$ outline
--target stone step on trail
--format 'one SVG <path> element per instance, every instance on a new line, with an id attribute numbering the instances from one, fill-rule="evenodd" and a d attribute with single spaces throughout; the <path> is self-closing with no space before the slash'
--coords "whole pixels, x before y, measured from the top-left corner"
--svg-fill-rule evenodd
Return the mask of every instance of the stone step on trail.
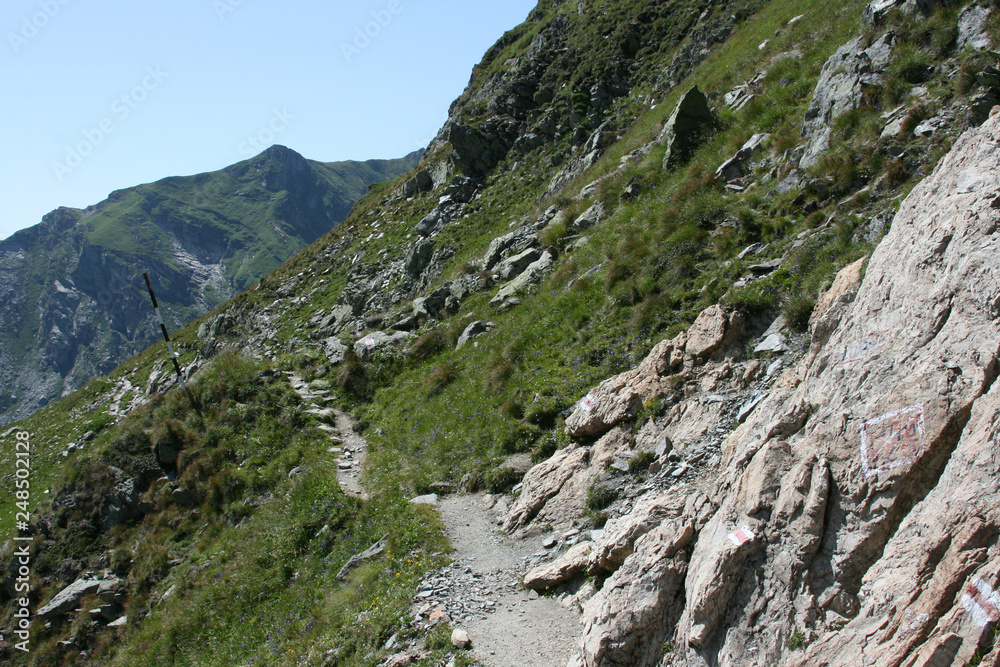
<path id="1" fill-rule="evenodd" d="M 319 416 L 327 422 L 319 424 L 317 428 L 327 435 L 331 446 L 327 449 L 330 454 L 339 456 L 337 462 L 337 479 L 342 490 L 349 495 L 368 498 L 358 480 L 365 464 L 367 451 L 367 442 L 355 429 L 352 417 L 331 404 L 334 397 L 325 389 L 314 389 L 300 377 L 294 374 L 288 374 L 289 382 L 291 386 L 307 405 L 305 412 Z M 316 404 L 317 400 L 331 405 L 322 408 Z"/>

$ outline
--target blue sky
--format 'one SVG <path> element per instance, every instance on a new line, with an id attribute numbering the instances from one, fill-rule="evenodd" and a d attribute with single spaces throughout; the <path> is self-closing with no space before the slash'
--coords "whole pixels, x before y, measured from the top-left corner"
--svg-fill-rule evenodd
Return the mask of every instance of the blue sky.
<path id="1" fill-rule="evenodd" d="M 484 52 L 507 30 L 522 22 L 535 4 L 534 0 L 355 0 L 351 2 L 240 0 L 5 0 L 0 7 L 0 88 L 4 95 L 5 145 L 0 155 L 0 239 L 40 221 L 42 216 L 58 206 L 82 207 L 99 202 L 113 190 L 167 177 L 215 170 L 252 156 L 273 143 L 286 145 L 311 159 L 326 161 L 398 157 L 426 145 L 446 119 L 448 106 L 461 92 Z"/>

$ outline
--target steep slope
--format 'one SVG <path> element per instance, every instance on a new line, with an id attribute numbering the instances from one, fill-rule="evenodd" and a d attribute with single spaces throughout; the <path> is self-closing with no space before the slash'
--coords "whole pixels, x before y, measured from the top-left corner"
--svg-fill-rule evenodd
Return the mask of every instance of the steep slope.
<path id="1" fill-rule="evenodd" d="M 43 222 L 0 243 L 0 373 L 5 389 L 0 400 L 0 424 L 26 415 L 52 399 L 66 394 L 154 342 L 156 332 L 144 307 L 141 274 L 148 270 L 164 304 L 164 313 L 171 327 L 180 326 L 209 311 L 266 274 L 340 222 L 370 184 L 390 179 L 416 164 L 418 152 L 399 160 L 328 163 L 310 162 L 287 148 L 275 146 L 254 158 L 219 171 L 187 177 L 174 177 L 112 193 L 105 201 L 83 210 L 61 208 L 47 215 Z"/>
<path id="2" fill-rule="evenodd" d="M 574 665 L 995 664 L 996 482 L 991 400 L 996 371 L 995 264 L 997 118 L 985 120 L 1000 91 L 992 40 L 998 12 L 977 4 L 935 7 L 908 2 L 857 2 L 665 3 L 619 0 L 600 4 L 543 2 L 488 53 L 419 165 L 391 185 L 371 190 L 338 227 L 218 310 L 176 333 L 198 414 L 174 385 L 161 343 L 16 426 L 34 442 L 32 495 L 30 611 L 47 617 L 31 631 L 41 659 L 108 664 L 511 665 L 512 657 L 453 645 L 452 633 L 517 616 L 515 630 L 560 632 L 553 646 L 579 641 Z M 452 532 L 473 491 L 502 533 L 479 539 L 513 540 L 524 553 L 522 584 L 581 616 L 579 638 L 514 604 L 507 570 L 448 564 L 431 494 L 456 493 L 445 503 Z M 357 469 L 348 438 L 329 421 L 350 409 L 366 441 L 361 498 L 349 497 L 333 480 Z M 4 629 L 15 627 L 14 577 L 7 577 Z M 14 484 L 13 447 L 0 462 Z M 0 514 L 0 530 L 14 530 L 13 514 Z"/>
<path id="3" fill-rule="evenodd" d="M 648 641 L 673 644 L 661 665 L 887 665 L 963 664 L 994 647 L 992 589 L 997 583 L 998 514 L 994 383 L 1000 346 L 993 295 L 1000 292 L 995 276 L 1000 117 L 995 114 L 983 127 L 965 134 L 937 169 L 907 197 L 857 286 L 857 267 L 850 267 L 813 322 L 809 352 L 779 378 L 745 421 L 723 441 L 715 465 L 697 466 L 685 482 L 704 493 L 709 508 L 658 491 L 636 501 L 648 505 L 626 514 L 597 543 L 591 563 L 609 579 L 584 609 L 586 664 L 651 664 Z M 586 424 L 619 398 L 594 389 L 594 410 L 578 415 Z M 687 334 L 685 369 L 699 362 L 689 357 L 701 317 Z M 637 372 L 647 384 L 657 375 L 648 360 Z M 708 374 L 727 362 L 739 368 L 737 354 L 708 364 Z M 817 638 L 802 659 L 788 649 Z M 656 426 L 673 436 L 680 421 L 676 417 Z M 616 384 L 641 388 L 640 378 L 621 376 Z M 980 599 L 985 611 L 977 615 L 965 597 Z M 615 550 L 628 555 L 617 560 L 602 557 Z M 665 354 L 658 345 L 649 359 Z"/>

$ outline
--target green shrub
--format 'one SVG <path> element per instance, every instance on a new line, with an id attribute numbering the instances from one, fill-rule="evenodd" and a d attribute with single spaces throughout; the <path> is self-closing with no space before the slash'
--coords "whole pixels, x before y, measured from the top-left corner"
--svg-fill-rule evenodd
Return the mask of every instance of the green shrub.
<path id="1" fill-rule="evenodd" d="M 659 395 L 653 395 L 646 399 L 643 404 L 643 407 L 638 416 L 638 421 L 643 421 L 646 419 L 658 416 L 663 412 L 665 405 L 663 397 Z"/>
<path id="2" fill-rule="evenodd" d="M 370 385 L 368 374 L 365 365 L 352 350 L 348 351 L 338 369 L 335 381 L 337 386 L 349 395 L 362 399 L 368 396 Z"/>
<path id="3" fill-rule="evenodd" d="M 913 131 L 920 123 L 931 115 L 931 111 L 926 104 L 919 103 L 908 109 L 901 123 L 900 130 L 897 136 L 898 139 L 903 140 L 911 138 Z"/>
<path id="4" fill-rule="evenodd" d="M 494 359 L 483 379 L 483 385 L 486 390 L 493 393 L 498 393 L 502 391 L 507 381 L 513 373 L 514 369 L 514 365 L 507 359 L 501 357 Z"/>
<path id="5" fill-rule="evenodd" d="M 532 463 L 537 464 L 551 457 L 558 450 L 558 444 L 555 436 L 550 434 L 538 440 L 532 451 L 531 456 Z"/>
<path id="6" fill-rule="evenodd" d="M 595 483 L 588 490 L 585 505 L 586 509 L 595 512 L 602 510 L 616 500 L 619 494 L 618 490 L 605 486 L 601 486 Z"/>
<path id="7" fill-rule="evenodd" d="M 783 315 L 789 327 L 795 331 L 804 332 L 808 329 L 809 320 L 816 303 L 815 299 L 803 294 L 799 294 L 788 298 L 783 308 Z"/>
<path id="8" fill-rule="evenodd" d="M 419 336 L 409 348 L 407 353 L 410 358 L 417 361 L 425 361 L 442 352 L 448 349 L 447 338 L 445 331 L 441 328 L 437 328 Z"/>
<path id="9" fill-rule="evenodd" d="M 425 640 L 425 648 L 432 651 L 439 650 L 444 650 L 452 648 L 451 643 L 451 637 L 452 629 L 447 623 L 441 623 L 433 628 L 427 636 Z"/>
<path id="10" fill-rule="evenodd" d="M 545 429 L 549 429 L 553 427 L 556 419 L 565 405 L 559 399 L 553 396 L 539 396 L 524 409 L 523 419 L 527 422 L 538 426 Z"/>
<path id="11" fill-rule="evenodd" d="M 509 399 L 502 404 L 500 408 L 501 413 L 513 419 L 520 419 L 524 417 L 524 407 L 520 402 L 514 399 Z"/>
<path id="12" fill-rule="evenodd" d="M 539 242 L 544 246 L 550 247 L 559 245 L 567 236 L 569 232 L 569 228 L 565 221 L 553 221 L 542 230 L 538 236 Z"/>
<path id="13" fill-rule="evenodd" d="M 525 423 L 516 423 L 513 428 L 508 429 L 504 429 L 499 438 L 499 448 L 500 452 L 507 455 L 524 452 L 528 450 L 532 444 L 538 440 L 541 434 L 540 430 L 533 425 Z"/>
<path id="14" fill-rule="evenodd" d="M 731 290 L 725 299 L 725 303 L 751 318 L 773 312 L 779 302 L 779 294 L 772 284 L 766 280 L 758 280 L 744 287 Z"/>
<path id="15" fill-rule="evenodd" d="M 428 394 L 433 395 L 440 393 L 443 389 L 458 378 L 459 374 L 459 367 L 457 363 L 453 362 L 444 362 L 436 367 L 424 377 L 423 384 L 424 389 Z"/>
<path id="16" fill-rule="evenodd" d="M 644 451 L 631 458 L 629 461 L 629 472 L 632 474 L 636 474 L 647 471 L 656 458 L 655 452 L 650 451 Z"/>
<path id="17" fill-rule="evenodd" d="M 497 494 L 506 492 L 522 480 L 524 474 L 510 467 L 502 466 L 484 474 L 483 479 L 483 488 L 492 493 Z"/>

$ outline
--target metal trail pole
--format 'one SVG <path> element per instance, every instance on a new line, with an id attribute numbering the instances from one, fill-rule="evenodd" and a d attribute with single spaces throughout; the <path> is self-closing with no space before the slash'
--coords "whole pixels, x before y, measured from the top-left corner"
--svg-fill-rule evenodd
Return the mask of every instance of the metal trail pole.
<path id="1" fill-rule="evenodd" d="M 154 311 L 158 319 L 163 337 L 167 345 L 170 357 L 173 363 L 177 376 L 180 385 L 187 395 L 195 411 L 201 416 L 201 412 L 192 393 L 186 384 L 179 364 L 177 355 L 174 349 L 171 341 L 162 315 L 158 307 L 158 303 L 153 290 L 148 273 L 144 272 L 143 274 L 145 281 L 154 309 Z"/>

